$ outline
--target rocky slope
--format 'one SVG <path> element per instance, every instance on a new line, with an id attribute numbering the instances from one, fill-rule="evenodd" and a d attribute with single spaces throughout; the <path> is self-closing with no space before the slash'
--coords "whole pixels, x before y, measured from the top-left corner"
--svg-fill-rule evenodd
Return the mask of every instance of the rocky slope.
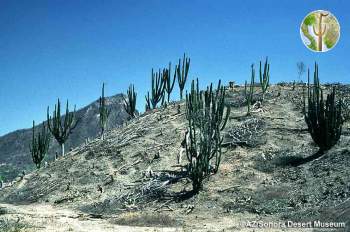
<path id="1" fill-rule="evenodd" d="M 32 129 L 22 129 L 0 137 L 0 176 L 4 177 L 7 182 L 17 176 L 18 173 L 33 166 L 31 156 L 29 150 L 29 146 L 32 136 Z M 88 138 L 93 139 L 100 133 L 99 124 L 99 111 L 98 109 L 99 105 L 98 101 L 96 101 L 77 111 L 77 117 L 82 119 L 79 123 L 68 140 L 66 145 L 68 150 L 82 144 Z M 121 125 L 125 122 L 128 116 L 123 107 L 123 98 L 121 94 L 119 94 L 108 98 L 106 98 L 107 105 L 111 110 L 111 115 L 107 127 L 111 129 Z M 52 139 L 47 160 L 53 160 L 56 151 L 60 151 L 59 147 L 56 141 Z M 41 128 L 42 124 L 41 124 L 36 127 L 37 132 Z"/>
<path id="2" fill-rule="evenodd" d="M 350 140 L 349 121 L 344 126 L 343 134 L 339 143 L 321 158 L 297 167 L 289 165 L 291 161 L 314 154 L 318 150 L 307 131 L 301 110 L 302 89 L 298 86 L 295 91 L 289 86 L 272 86 L 262 107 L 256 105 L 251 116 L 247 117 L 241 87 L 229 91 L 227 101 L 232 107 L 231 117 L 226 128 L 222 162 L 218 172 L 205 181 L 204 188 L 198 195 L 191 195 L 191 183 L 186 177 L 182 167 L 188 162 L 184 156 L 181 165 L 177 165 L 176 159 L 186 125 L 184 102 L 176 103 L 163 109 L 155 110 L 130 121 L 127 125 L 111 130 L 104 141 L 96 139 L 73 150 L 68 155 L 50 163 L 48 167 L 30 173 L 13 185 L 0 191 L 0 219 L 5 229 L 15 225 L 21 225 L 27 231 L 49 231 L 51 227 L 58 231 L 88 231 L 92 228 L 101 231 L 252 231 L 247 222 L 259 221 L 280 223 L 317 221 L 326 222 L 347 222 L 347 227 L 336 231 L 349 231 L 350 221 L 350 168 Z M 318 228 L 289 228 L 288 231 L 323 231 Z M 283 231 L 287 228 L 266 227 L 258 231 Z"/>

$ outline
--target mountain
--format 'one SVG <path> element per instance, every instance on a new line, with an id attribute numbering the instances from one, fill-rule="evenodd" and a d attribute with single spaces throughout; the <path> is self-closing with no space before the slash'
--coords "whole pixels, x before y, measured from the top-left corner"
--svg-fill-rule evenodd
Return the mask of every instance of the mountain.
<path id="1" fill-rule="evenodd" d="M 294 91 L 291 85 L 271 85 L 266 93 L 263 105 L 255 104 L 251 110 L 251 115 L 246 114 L 247 108 L 244 102 L 244 87 L 231 88 L 227 93 L 227 104 L 231 105 L 231 114 L 223 134 L 225 147 L 222 148 L 221 163 L 217 173 L 205 179 L 203 188 L 197 195 L 191 195 L 192 185 L 185 171 L 188 160 L 185 153 L 179 166 L 177 159 L 187 126 L 185 101 L 176 102 L 165 107 L 150 111 L 109 132 L 104 140 L 96 139 L 81 145 L 63 157 L 51 162 L 48 166 L 27 174 L 12 184 L 0 190 L 0 231 L 1 222 L 5 225 L 3 231 L 12 226 L 24 228 L 16 231 L 99 231 L 103 232 L 122 231 L 253 231 L 255 226 L 259 231 L 305 231 L 317 230 L 322 228 L 301 228 L 301 223 L 313 223 L 305 226 L 319 227 L 328 223 L 346 223 L 347 227 L 336 231 L 349 231 L 350 215 L 350 136 L 350 121 L 344 123 L 342 135 L 337 144 L 319 158 L 299 166 L 289 165 L 294 161 L 315 154 L 318 150 L 309 133 L 303 115 L 303 86 L 296 86 Z M 347 93 L 350 89 L 347 85 L 341 92 Z M 260 88 L 256 88 L 256 93 L 261 92 Z"/>
<path id="2" fill-rule="evenodd" d="M 6 181 L 9 181 L 18 175 L 18 173 L 32 168 L 33 166 L 32 159 L 28 148 L 32 138 L 32 128 L 28 129 L 21 129 L 0 137 L 0 176 L 4 177 Z M 66 142 L 66 152 L 85 142 L 87 138 L 92 139 L 99 135 L 100 131 L 99 122 L 99 102 L 97 100 L 86 106 L 76 111 L 76 116 L 81 119 L 77 126 Z M 123 94 L 118 94 L 113 96 L 106 98 L 106 105 L 111 111 L 108 123 L 107 128 L 111 129 L 121 125 L 129 118 L 123 106 Z M 54 138 L 52 138 L 49 151 L 46 160 L 53 160 L 56 153 L 60 154 L 59 146 Z M 42 124 L 36 125 L 36 131 L 42 128 Z"/>

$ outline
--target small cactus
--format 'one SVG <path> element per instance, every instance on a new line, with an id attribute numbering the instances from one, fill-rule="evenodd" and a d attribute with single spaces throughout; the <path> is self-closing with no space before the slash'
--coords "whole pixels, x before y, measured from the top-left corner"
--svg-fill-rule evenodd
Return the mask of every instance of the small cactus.
<path id="1" fill-rule="evenodd" d="M 260 64 L 259 69 L 260 79 L 260 83 L 262 90 L 262 103 L 264 100 L 265 94 L 269 86 L 270 76 L 269 74 L 270 66 L 268 63 L 268 59 L 266 56 L 266 62 L 265 60 L 264 69 L 262 73 L 262 64 L 260 60 Z"/>

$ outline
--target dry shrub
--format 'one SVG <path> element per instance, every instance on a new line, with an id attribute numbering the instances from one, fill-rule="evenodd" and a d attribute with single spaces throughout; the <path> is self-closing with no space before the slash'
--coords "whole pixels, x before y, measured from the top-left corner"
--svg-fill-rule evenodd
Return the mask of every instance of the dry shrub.
<path id="1" fill-rule="evenodd" d="M 113 222 L 119 225 L 138 226 L 156 226 L 167 227 L 176 226 L 177 224 L 176 220 L 171 217 L 170 216 L 163 213 L 144 213 L 132 212 L 128 212 L 123 214 L 117 219 Z"/>

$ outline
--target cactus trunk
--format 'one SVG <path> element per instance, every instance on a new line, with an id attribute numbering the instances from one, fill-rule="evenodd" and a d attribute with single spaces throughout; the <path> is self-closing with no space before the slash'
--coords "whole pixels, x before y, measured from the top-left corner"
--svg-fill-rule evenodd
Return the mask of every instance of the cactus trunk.
<path id="1" fill-rule="evenodd" d="M 65 154 L 65 144 L 63 144 L 65 143 L 61 144 L 61 148 L 62 156 L 66 155 Z"/>
<path id="2" fill-rule="evenodd" d="M 322 30 L 322 18 L 328 16 L 328 12 L 327 14 L 325 14 L 321 12 L 320 12 L 319 16 L 318 25 L 318 31 L 316 31 L 314 25 L 313 28 L 314 34 L 317 36 L 318 40 L 318 51 L 322 51 L 323 41 L 323 36 L 325 35 L 327 27 L 325 26 Z"/>

